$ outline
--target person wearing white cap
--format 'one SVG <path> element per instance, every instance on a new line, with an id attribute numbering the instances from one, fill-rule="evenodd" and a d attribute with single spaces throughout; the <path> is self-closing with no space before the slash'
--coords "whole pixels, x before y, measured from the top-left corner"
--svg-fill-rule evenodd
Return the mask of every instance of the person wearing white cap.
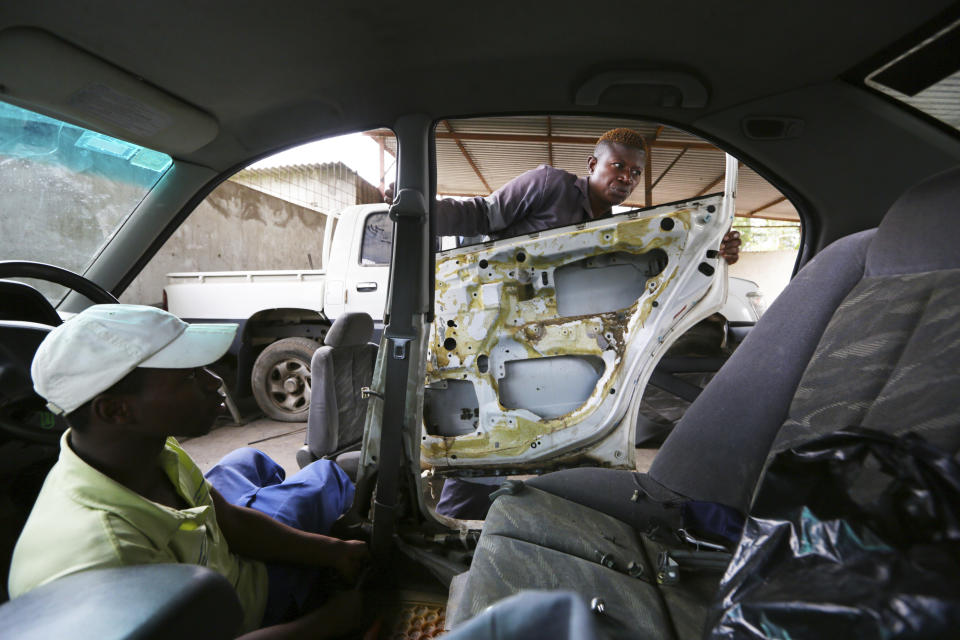
<path id="1" fill-rule="evenodd" d="M 332 538 L 318 532 L 349 507 L 354 490 L 344 473 L 327 461 L 306 467 L 287 483 L 276 464 L 260 452 L 245 449 L 230 455 L 241 465 L 220 467 L 255 483 L 273 477 L 243 496 L 235 492 L 229 501 L 209 482 L 172 436 L 198 436 L 207 433 L 223 409 L 219 378 L 203 367 L 225 354 L 236 334 L 236 325 L 190 325 L 164 311 L 150 307 L 117 304 L 92 306 L 51 331 L 37 350 L 31 369 L 36 392 L 47 400 L 51 411 L 64 415 L 71 428 L 62 436 L 60 458 L 47 477 L 14 551 L 8 583 L 11 598 L 65 575 L 89 569 L 167 562 L 199 564 L 220 572 L 234 585 L 244 611 L 243 631 L 256 631 L 257 637 L 296 637 L 299 632 L 341 634 L 354 620 L 359 601 L 355 591 L 332 598 L 317 610 L 306 612 L 308 598 L 313 603 L 315 570 L 298 571 L 290 566 L 331 567 L 352 581 L 368 558 L 365 542 Z M 332 504 L 337 513 L 315 515 Z"/>

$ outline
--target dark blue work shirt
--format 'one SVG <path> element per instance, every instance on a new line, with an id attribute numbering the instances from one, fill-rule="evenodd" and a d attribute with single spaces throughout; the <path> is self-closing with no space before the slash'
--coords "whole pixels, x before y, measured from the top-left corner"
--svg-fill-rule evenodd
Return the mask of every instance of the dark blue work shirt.
<path id="1" fill-rule="evenodd" d="M 490 195 L 463 200 L 443 199 L 435 204 L 435 227 L 437 235 L 477 236 L 485 235 L 497 240 L 587 221 L 593 218 L 588 195 L 587 179 L 547 165 L 542 165 L 515 178 Z"/>

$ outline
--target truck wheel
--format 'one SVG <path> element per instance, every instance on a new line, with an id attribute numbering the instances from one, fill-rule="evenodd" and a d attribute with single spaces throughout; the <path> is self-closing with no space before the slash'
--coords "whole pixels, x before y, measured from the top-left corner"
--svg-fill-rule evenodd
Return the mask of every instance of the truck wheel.
<path id="1" fill-rule="evenodd" d="M 275 420 L 287 422 L 301 422 L 307 420 L 311 393 L 310 369 L 311 357 L 320 345 L 315 341 L 305 338 L 286 338 L 273 343 L 264 349 L 254 363 L 251 376 L 253 395 L 258 405 L 267 416 Z"/>

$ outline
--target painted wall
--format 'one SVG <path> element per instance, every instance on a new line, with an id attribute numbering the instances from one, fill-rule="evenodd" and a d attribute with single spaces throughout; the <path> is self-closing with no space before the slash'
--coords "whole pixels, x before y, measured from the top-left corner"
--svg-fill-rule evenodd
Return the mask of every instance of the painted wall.
<path id="1" fill-rule="evenodd" d="M 776 298 L 789 282 L 797 254 L 797 250 L 782 250 L 778 251 L 752 252 L 742 252 L 737 263 L 731 266 L 729 270 L 730 276 L 743 278 L 757 283 L 764 297 L 764 301 L 767 306 Z"/>

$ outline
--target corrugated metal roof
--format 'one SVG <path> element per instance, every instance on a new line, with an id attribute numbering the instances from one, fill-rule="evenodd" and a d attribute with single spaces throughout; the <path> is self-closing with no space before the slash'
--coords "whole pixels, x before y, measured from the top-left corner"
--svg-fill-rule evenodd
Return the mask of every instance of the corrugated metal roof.
<path id="1" fill-rule="evenodd" d="M 706 189 L 709 193 L 722 190 L 722 181 L 709 188 L 724 173 L 724 153 L 695 136 L 668 126 L 623 119 L 574 116 L 517 116 L 451 120 L 453 140 L 445 120 L 437 125 L 438 195 L 486 195 L 524 172 L 549 163 L 556 167 L 578 175 L 586 174 L 586 159 L 592 152 L 595 140 L 607 130 L 618 127 L 632 128 L 648 139 L 654 139 L 651 155 L 651 183 L 657 183 L 652 192 L 652 205 L 692 198 Z M 748 167 L 741 165 L 738 191 L 737 214 L 765 218 L 799 220 L 796 209 L 780 192 Z M 638 207 L 646 204 L 642 182 L 625 205 Z M 387 137 L 384 144 L 391 153 L 397 152 L 395 138 Z"/>

